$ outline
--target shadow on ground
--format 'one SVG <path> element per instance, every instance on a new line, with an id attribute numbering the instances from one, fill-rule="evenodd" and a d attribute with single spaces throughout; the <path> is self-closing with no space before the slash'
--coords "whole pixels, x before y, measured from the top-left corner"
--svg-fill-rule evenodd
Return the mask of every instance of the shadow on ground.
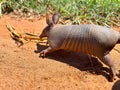
<path id="1" fill-rule="evenodd" d="M 109 69 L 105 67 L 104 68 L 101 62 L 99 62 L 99 60 L 97 58 L 91 57 L 92 63 L 92 65 L 88 56 L 84 54 L 78 53 L 68 51 L 60 50 L 59 50 L 48 54 L 47 54 L 45 58 L 47 58 L 61 62 L 65 63 L 76 68 L 77 68 L 82 71 L 89 71 L 91 73 L 99 75 L 103 75 L 109 82 L 110 77 L 108 71 L 109 73 Z M 35 50 L 35 53 L 41 53 L 39 52 L 47 48 L 47 46 L 41 45 L 38 43 L 35 45 L 37 46 L 37 50 Z"/>

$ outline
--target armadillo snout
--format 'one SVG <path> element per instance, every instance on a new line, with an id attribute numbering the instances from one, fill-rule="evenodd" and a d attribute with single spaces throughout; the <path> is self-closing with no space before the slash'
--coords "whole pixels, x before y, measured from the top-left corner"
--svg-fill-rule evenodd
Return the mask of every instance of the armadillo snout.
<path id="1" fill-rule="evenodd" d="M 41 39 L 44 37 L 42 34 L 38 37 Z"/>
<path id="2" fill-rule="evenodd" d="M 48 34 L 50 30 L 50 26 L 46 26 L 48 27 L 45 27 L 39 37 L 41 38 L 46 37 L 48 37 Z"/>
<path id="3" fill-rule="evenodd" d="M 40 35 L 40 37 L 39 35 L 40 39 L 45 38 L 43 37 L 48 37 L 47 33 L 43 31 Z"/>

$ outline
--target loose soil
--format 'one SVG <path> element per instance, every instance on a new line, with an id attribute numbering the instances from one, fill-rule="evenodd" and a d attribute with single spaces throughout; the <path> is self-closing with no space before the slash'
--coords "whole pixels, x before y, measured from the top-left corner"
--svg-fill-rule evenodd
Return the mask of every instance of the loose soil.
<path id="1" fill-rule="evenodd" d="M 0 90 L 120 90 L 120 79 L 119 81 L 120 74 L 119 76 L 120 68 L 120 52 L 119 54 L 120 49 L 120 45 L 116 45 L 115 47 L 118 51 L 114 50 L 114 48 L 111 52 L 111 55 L 114 61 L 115 66 L 118 73 L 118 78 L 113 82 L 109 82 L 108 79 L 109 77 L 107 71 L 108 71 L 108 67 L 107 67 L 95 58 L 92 58 L 93 65 L 92 66 L 88 56 L 85 55 L 72 52 L 64 51 L 57 51 L 53 53 L 47 55 L 46 58 L 42 59 L 43 58 L 39 57 L 39 52 L 47 47 L 43 45 L 38 44 L 34 42 L 31 42 L 19 47 L 15 44 L 14 40 L 12 40 L 6 27 L 6 23 L 8 23 L 8 22 L 13 26 L 14 26 L 17 31 L 21 33 L 25 33 L 25 32 L 38 34 L 39 35 L 44 27 L 46 26 L 45 18 L 43 18 L 36 20 L 30 20 L 26 19 L 18 18 L 10 14 L 11 15 L 3 15 L 3 16 L 0 20 Z M 120 28 L 115 28 L 115 30 L 120 30 Z"/>

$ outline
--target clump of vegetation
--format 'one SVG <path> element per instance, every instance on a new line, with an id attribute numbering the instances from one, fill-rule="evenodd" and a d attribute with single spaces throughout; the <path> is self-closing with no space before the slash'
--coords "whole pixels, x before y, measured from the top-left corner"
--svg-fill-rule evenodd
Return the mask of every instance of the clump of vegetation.
<path id="1" fill-rule="evenodd" d="M 73 24 L 88 23 L 94 23 L 103 25 L 105 24 L 113 26 L 112 25 L 120 26 L 120 0 L 7 0 L 3 3 L 2 8 L 4 13 L 9 12 L 16 10 L 21 9 L 25 12 L 30 11 L 28 10 L 33 9 L 36 13 L 43 14 L 47 12 L 53 13 L 56 12 L 60 12 L 62 19 L 66 20 L 70 20 Z"/>

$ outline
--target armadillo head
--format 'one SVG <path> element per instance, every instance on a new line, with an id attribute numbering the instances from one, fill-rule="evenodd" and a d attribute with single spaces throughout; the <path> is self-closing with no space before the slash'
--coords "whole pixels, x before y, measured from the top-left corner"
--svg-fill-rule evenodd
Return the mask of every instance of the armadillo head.
<path id="1" fill-rule="evenodd" d="M 53 29 L 52 28 L 56 25 L 59 20 L 59 15 L 60 14 L 56 13 L 52 16 L 52 19 L 50 19 L 48 14 L 46 14 L 46 21 L 47 25 L 43 30 L 39 37 L 41 38 L 46 37 L 48 37 L 49 31 Z"/>

